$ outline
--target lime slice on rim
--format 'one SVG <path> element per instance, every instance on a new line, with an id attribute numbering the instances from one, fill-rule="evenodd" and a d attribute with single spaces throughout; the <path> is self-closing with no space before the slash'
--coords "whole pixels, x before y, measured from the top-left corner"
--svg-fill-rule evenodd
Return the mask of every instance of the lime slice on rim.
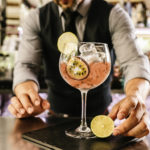
<path id="1" fill-rule="evenodd" d="M 75 34 L 74 34 L 71 32 L 66 32 L 62 34 L 61 35 L 58 39 L 57 44 L 58 50 L 62 53 L 68 55 L 75 51 L 77 51 L 78 45 L 78 39 Z"/>
<path id="2" fill-rule="evenodd" d="M 86 78 L 87 76 L 88 78 L 89 72 L 89 67 L 87 63 L 82 59 L 79 57 L 71 57 L 67 64 L 67 69 L 66 67 L 67 71 L 66 69 L 68 75 L 73 79 L 78 80 L 82 80 Z"/>
<path id="3" fill-rule="evenodd" d="M 94 117 L 91 122 L 91 129 L 94 135 L 98 136 L 96 137 L 104 138 L 108 137 L 113 133 L 114 127 L 114 122 L 110 117 L 103 115 L 99 115 L 95 117 Z"/>

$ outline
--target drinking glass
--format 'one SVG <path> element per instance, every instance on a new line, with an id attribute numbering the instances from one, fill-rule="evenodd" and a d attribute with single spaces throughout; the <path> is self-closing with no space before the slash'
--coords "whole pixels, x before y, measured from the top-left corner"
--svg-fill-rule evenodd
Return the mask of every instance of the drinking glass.
<path id="1" fill-rule="evenodd" d="M 86 111 L 87 95 L 88 91 L 94 88 L 95 88 L 104 82 L 107 78 L 110 72 L 111 66 L 111 62 L 108 45 L 104 43 L 92 42 L 79 42 L 78 48 L 77 51 L 71 51 L 73 52 L 69 55 L 63 54 L 60 55 L 59 64 L 59 69 L 62 77 L 68 84 L 77 89 L 81 92 L 81 101 L 82 105 L 81 114 L 81 122 L 80 126 L 74 129 L 70 129 L 65 131 L 66 135 L 69 136 L 76 138 L 86 138 L 86 139 L 95 137 L 91 131 L 87 124 L 86 117 Z"/>

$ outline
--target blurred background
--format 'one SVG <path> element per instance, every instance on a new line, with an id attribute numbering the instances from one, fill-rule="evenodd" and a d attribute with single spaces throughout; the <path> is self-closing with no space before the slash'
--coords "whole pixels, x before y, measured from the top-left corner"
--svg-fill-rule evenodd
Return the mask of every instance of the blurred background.
<path id="1" fill-rule="evenodd" d="M 40 7 L 51 0 L 0 0 L 0 115 L 4 115 L 8 114 L 5 111 L 8 104 L 11 96 L 13 95 L 12 90 L 12 84 L 13 72 L 15 61 L 17 54 L 20 41 L 23 30 L 21 26 L 29 12 L 33 9 Z M 106 0 L 109 2 L 114 4 L 118 4 L 127 11 L 133 22 L 136 29 L 137 40 L 142 51 L 150 58 L 150 0 Z M 111 84 L 113 96 L 113 99 L 117 100 L 121 99 L 124 95 L 123 93 L 124 79 L 118 62 L 116 61 L 114 68 L 113 80 Z M 41 92 L 46 98 L 47 87 L 43 79 L 44 77 L 44 70 L 42 65 L 41 67 L 41 72 L 39 75 L 39 79 L 41 87 Z"/>

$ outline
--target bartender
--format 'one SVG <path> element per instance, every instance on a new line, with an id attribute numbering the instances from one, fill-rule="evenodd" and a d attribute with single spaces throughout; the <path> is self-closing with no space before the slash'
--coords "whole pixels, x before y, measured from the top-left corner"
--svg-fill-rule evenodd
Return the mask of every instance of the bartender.
<path id="1" fill-rule="evenodd" d="M 121 135 L 132 136 L 140 138 L 148 134 L 150 130 L 148 124 L 149 118 L 146 110 L 145 103 L 146 98 L 149 92 L 150 87 L 149 83 L 150 79 L 150 68 L 148 59 L 140 49 L 136 42 L 136 38 L 133 25 L 127 13 L 118 5 L 114 6 L 102 0 L 55 0 L 57 1 L 52 1 L 40 8 L 33 10 L 23 24 L 23 34 L 14 71 L 13 90 L 16 96 L 12 97 L 10 105 L 8 107 L 9 111 L 17 118 L 22 118 L 32 116 L 39 114 L 47 109 L 49 109 L 56 113 L 65 113 L 71 116 L 79 116 L 81 110 L 80 105 L 80 92 L 66 83 L 62 78 L 59 72 L 59 68 L 58 66 L 60 53 L 57 48 L 57 40 L 62 33 L 66 31 L 74 32 L 80 41 L 101 42 L 108 44 L 110 50 L 112 65 L 112 70 L 115 59 L 117 59 L 123 72 L 125 79 L 125 91 L 126 97 L 116 104 L 108 115 L 113 119 L 123 119 L 127 118 L 124 122 L 114 129 L 113 135 Z M 112 74 L 111 72 L 106 81 L 98 87 L 89 91 L 88 95 L 87 110 L 87 116 L 93 116 L 103 114 L 112 100 L 111 95 L 110 85 Z M 40 97 L 38 92 L 40 88 L 37 78 L 39 67 L 42 61 L 44 60 L 46 71 L 46 80 L 48 84 L 49 95 L 48 100 L 45 100 Z M 75 19 L 70 19 L 73 14 L 77 13 Z M 66 13 L 70 18 L 66 18 Z M 71 26 L 68 31 L 69 24 Z"/>

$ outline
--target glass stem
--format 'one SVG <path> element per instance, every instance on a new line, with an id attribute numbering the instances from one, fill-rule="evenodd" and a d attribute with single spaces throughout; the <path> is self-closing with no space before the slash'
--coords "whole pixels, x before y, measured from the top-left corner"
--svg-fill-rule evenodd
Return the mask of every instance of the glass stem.
<path id="1" fill-rule="evenodd" d="M 87 96 L 87 92 L 89 91 L 81 91 L 82 102 L 82 106 L 81 119 L 81 125 L 80 125 L 84 131 L 85 128 L 85 131 L 87 126 L 86 117 L 86 110 Z"/>

